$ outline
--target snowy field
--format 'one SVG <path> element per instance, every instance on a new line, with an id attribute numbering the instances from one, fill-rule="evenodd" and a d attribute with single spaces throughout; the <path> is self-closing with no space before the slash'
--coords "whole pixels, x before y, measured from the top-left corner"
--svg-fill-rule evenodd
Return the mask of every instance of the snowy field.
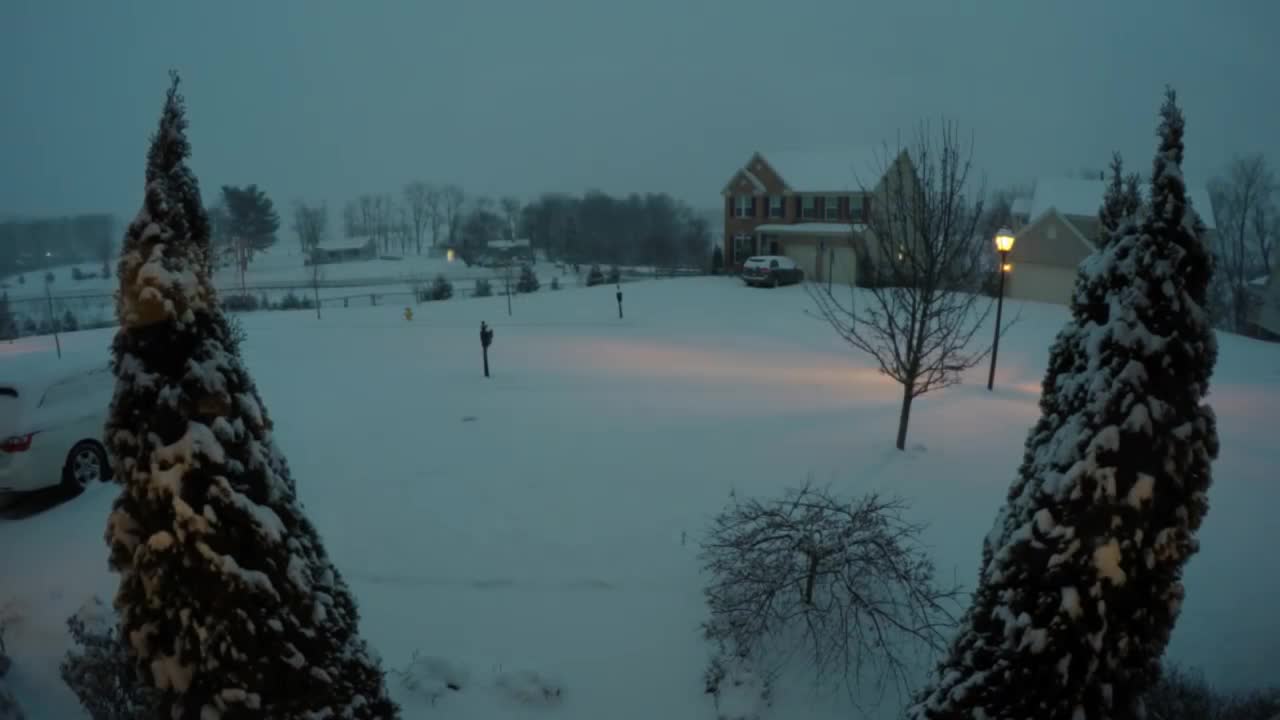
<path id="1" fill-rule="evenodd" d="M 775 495 L 812 477 L 850 495 L 876 489 L 911 499 L 941 572 L 973 587 L 982 539 L 1018 466 L 1052 337 L 1066 318 L 1065 309 L 1028 303 L 1002 343 L 996 393 L 985 391 L 985 367 L 972 371 L 966 384 L 916 402 L 907 453 L 892 450 L 899 390 L 812 316 L 804 289 L 751 290 L 727 278 L 641 282 L 625 286 L 626 320 L 618 320 L 612 286 L 519 296 L 510 319 L 502 297 L 436 303 L 407 323 L 395 307 L 334 310 L 319 321 L 305 311 L 246 315 L 245 355 L 271 413 L 303 502 L 362 606 L 362 630 L 391 670 L 407 667 L 416 650 L 462 669 L 464 689 L 431 703 L 387 677 L 408 718 L 559 718 L 577 720 L 715 717 L 700 680 L 708 655 L 697 626 L 705 617 L 696 544 L 710 517 L 736 493 Z M 1168 657 L 1199 667 L 1224 690 L 1274 683 L 1280 662 L 1280 573 L 1274 569 L 1280 457 L 1280 347 L 1224 335 L 1211 397 L 1223 439 L 1201 550 L 1187 569 L 1188 598 Z M 64 620 L 91 595 L 112 596 L 103 535 L 114 486 L 102 486 L 35 516 L 0 521 L 0 609 L 11 617 L 7 643 L 15 664 L 8 681 L 33 720 L 81 717 L 77 704 L 58 678 L 57 662 L 69 645 Z M 783 683 L 768 717 L 791 720 L 853 716 L 839 693 L 816 700 L 803 684 Z M 523 704 L 501 689 L 519 671 L 533 671 L 562 683 L 565 693 L 551 709 Z M 49 338 L 0 343 L 0 374 L 16 374 L 53 359 Z M 76 354 L 105 354 L 111 330 L 63 336 Z M 491 381 L 480 376 L 479 321 L 495 326 Z M 899 704 L 890 696 L 880 715 L 894 717 Z"/>

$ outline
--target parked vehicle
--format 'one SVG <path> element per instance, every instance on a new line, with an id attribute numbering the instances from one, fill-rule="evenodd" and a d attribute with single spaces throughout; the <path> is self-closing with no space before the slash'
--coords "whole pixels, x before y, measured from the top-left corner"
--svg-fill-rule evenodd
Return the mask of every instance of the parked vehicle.
<path id="1" fill-rule="evenodd" d="M 741 277 L 746 284 L 773 287 L 802 282 L 804 277 L 803 270 L 792 260 L 784 256 L 755 256 L 747 259 L 743 266 Z"/>
<path id="2" fill-rule="evenodd" d="M 111 473 L 102 439 L 106 415 L 114 386 L 114 377 L 107 364 L 95 364 L 74 369 L 58 369 L 35 380 L 11 383 L 0 378 L 0 495 L 37 490 L 58 485 L 77 492 L 94 482 L 109 480 Z"/>

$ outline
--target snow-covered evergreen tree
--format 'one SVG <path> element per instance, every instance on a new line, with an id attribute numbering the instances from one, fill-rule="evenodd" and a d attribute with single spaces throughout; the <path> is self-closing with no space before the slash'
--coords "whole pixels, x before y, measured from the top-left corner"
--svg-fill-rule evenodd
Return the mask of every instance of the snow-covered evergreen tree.
<path id="1" fill-rule="evenodd" d="M 1098 214 L 1099 224 L 1098 247 L 1103 247 L 1111 242 L 1120 230 L 1123 223 L 1131 219 L 1138 214 L 1142 206 L 1140 191 L 1140 181 L 1137 174 L 1124 175 L 1122 158 L 1119 153 L 1114 153 L 1110 167 L 1111 172 L 1103 201 Z"/>
<path id="2" fill-rule="evenodd" d="M 1085 263 L 1077 282 L 1070 321 L 1054 343 L 1041 399 L 1042 416 L 1029 435 L 1022 466 L 984 547 L 984 557 L 974 601 L 933 684 L 922 693 L 910 713 L 913 718 L 1088 720 L 1135 717 L 1142 695 L 1152 684 L 1183 599 L 1182 568 L 1197 546 L 1195 534 L 1207 510 L 1210 463 L 1219 451 L 1214 416 L 1204 401 L 1216 356 L 1216 341 L 1204 310 L 1212 262 L 1202 239 L 1203 225 L 1188 205 L 1182 176 L 1183 118 L 1171 90 L 1161 111 L 1160 142 L 1153 168 L 1150 205 L 1142 217 L 1121 221 L 1111 241 Z"/>
<path id="3" fill-rule="evenodd" d="M 175 718 L 392 718 L 399 712 L 387 695 L 382 671 L 357 633 L 358 615 L 352 595 L 328 558 L 316 530 L 303 514 L 286 461 L 273 441 L 271 420 L 241 359 L 228 348 L 233 340 L 210 280 L 209 227 L 196 180 L 186 164 L 189 153 L 184 105 L 175 75 L 148 156 L 144 205 L 128 229 L 119 264 L 118 331 L 113 344 L 113 367 L 117 380 L 105 437 L 123 489 L 114 506 L 106 532 L 112 566 L 121 576 L 115 600 L 122 628 L 143 678 L 159 690 Z"/>

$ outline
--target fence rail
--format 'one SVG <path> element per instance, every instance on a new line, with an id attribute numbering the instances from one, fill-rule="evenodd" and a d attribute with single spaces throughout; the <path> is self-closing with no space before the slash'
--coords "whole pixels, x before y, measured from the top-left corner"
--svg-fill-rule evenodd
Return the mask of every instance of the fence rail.
<path id="1" fill-rule="evenodd" d="M 435 276 L 424 275 L 338 280 L 316 284 L 300 281 L 258 282 L 241 288 L 237 285 L 219 285 L 218 290 L 223 303 L 230 311 L 315 309 L 315 291 L 361 288 L 369 291 L 337 295 L 321 294 L 319 301 L 321 308 L 344 308 L 374 306 L 396 302 L 426 303 Z M 9 298 L 8 307 L 18 337 L 111 326 L 115 324 L 115 293 L 97 292 L 70 292 L 38 297 Z M 505 294 L 503 273 L 475 273 L 447 276 L 453 287 L 452 297 L 475 297 L 474 283 L 478 280 L 490 280 L 493 297 Z M 638 270 L 633 268 L 620 270 L 622 283 L 648 279 L 699 276 L 706 273 L 698 268 L 659 268 Z M 586 271 L 572 276 L 573 285 L 586 285 Z M 0 327 L 0 339 L 4 338 L 5 328 Z M 511 277 L 513 295 L 516 276 Z M 568 267 L 556 263 L 557 270 Z M 244 300 L 245 296 L 253 299 L 251 304 Z"/>

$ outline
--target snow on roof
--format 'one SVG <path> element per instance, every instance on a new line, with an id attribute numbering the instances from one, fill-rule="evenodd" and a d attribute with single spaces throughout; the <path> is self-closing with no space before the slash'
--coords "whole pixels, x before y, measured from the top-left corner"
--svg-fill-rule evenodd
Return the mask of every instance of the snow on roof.
<path id="1" fill-rule="evenodd" d="M 323 251 L 334 251 L 359 250 L 364 248 L 372 241 L 372 237 L 351 237 L 342 239 L 323 241 L 315 245 L 316 249 Z"/>
<path id="2" fill-rule="evenodd" d="M 759 153 L 794 192 L 854 192 L 873 187 L 880 179 L 886 166 L 896 157 L 897 153 L 882 146 L 852 149 L 848 148 L 811 151 L 787 151 Z"/>
<path id="3" fill-rule="evenodd" d="M 758 192 L 764 192 L 766 188 L 762 181 L 755 175 L 748 170 L 744 168 L 741 172 L 753 185 Z"/>
<path id="4" fill-rule="evenodd" d="M 1037 179 L 1032 196 L 1026 206 L 1026 213 L 1032 222 L 1052 207 L 1062 215 L 1076 217 L 1093 217 L 1097 215 L 1105 193 L 1107 183 L 1103 180 L 1054 177 Z M 1191 204 L 1208 228 L 1213 229 L 1216 225 L 1206 186 L 1188 184 L 1187 191 Z M 1013 211 L 1018 212 L 1019 204 L 1015 202 Z"/>
<path id="5" fill-rule="evenodd" d="M 797 224 L 768 224 L 757 226 L 756 231 L 763 233 L 787 235 L 788 234 L 819 235 L 845 235 L 853 232 L 865 230 L 866 225 L 843 223 L 799 223 Z"/>

